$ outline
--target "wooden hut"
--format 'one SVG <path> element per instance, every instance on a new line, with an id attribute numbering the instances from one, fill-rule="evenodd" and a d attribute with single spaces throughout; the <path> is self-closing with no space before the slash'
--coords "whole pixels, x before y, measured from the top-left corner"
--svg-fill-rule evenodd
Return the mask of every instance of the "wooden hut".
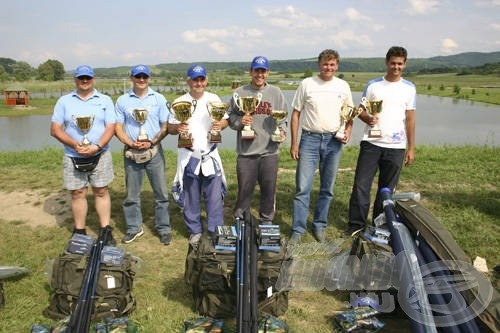
<path id="1" fill-rule="evenodd" d="M 5 101 L 6 105 L 28 105 L 29 99 L 29 94 L 28 90 L 22 89 L 5 89 L 4 92 Z"/>

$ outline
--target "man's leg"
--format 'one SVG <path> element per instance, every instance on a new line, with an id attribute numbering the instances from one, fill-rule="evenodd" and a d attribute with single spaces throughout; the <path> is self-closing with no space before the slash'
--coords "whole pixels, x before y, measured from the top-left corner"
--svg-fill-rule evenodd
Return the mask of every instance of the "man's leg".
<path id="1" fill-rule="evenodd" d="M 270 224 L 273 222 L 275 215 L 276 186 L 278 167 L 278 154 L 275 154 L 262 157 L 259 164 L 259 177 L 258 175 L 260 191 L 260 212 L 259 210 L 261 224 Z"/>
<path id="2" fill-rule="evenodd" d="M 85 229 L 86 225 L 86 217 L 88 212 L 87 193 L 87 187 L 71 191 L 71 206 L 74 223 L 74 229 Z"/>

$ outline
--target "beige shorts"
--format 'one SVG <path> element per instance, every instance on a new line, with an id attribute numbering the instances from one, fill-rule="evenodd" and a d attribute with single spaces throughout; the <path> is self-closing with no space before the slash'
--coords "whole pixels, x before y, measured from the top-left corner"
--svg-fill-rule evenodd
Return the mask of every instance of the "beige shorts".
<path id="1" fill-rule="evenodd" d="M 96 188 L 104 187 L 111 183 L 114 177 L 112 158 L 111 152 L 109 150 L 103 152 L 95 169 L 89 172 L 83 172 L 76 170 L 70 157 L 64 155 L 63 160 L 63 179 L 64 187 L 69 190 L 75 190 L 83 188 L 89 185 Z"/>

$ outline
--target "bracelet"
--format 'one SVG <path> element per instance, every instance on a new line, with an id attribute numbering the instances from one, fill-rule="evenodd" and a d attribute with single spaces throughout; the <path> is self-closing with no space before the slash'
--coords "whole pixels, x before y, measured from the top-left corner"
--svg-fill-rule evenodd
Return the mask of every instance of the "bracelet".
<path id="1" fill-rule="evenodd" d="M 151 145 L 151 147 L 155 145 L 154 144 L 152 140 L 149 140 L 149 141 Z"/>
<path id="2" fill-rule="evenodd" d="M 94 144 L 99 148 L 99 151 L 103 149 L 101 145 L 98 143 Z"/>

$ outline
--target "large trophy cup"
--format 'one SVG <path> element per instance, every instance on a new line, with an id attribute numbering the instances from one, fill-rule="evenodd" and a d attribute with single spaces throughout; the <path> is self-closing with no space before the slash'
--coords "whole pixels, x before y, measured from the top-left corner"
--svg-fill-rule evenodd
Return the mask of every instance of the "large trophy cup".
<path id="1" fill-rule="evenodd" d="M 211 118 L 213 122 L 215 121 L 219 122 L 223 118 L 229 107 L 229 104 L 224 102 L 216 102 L 212 101 L 207 103 L 207 108 Z M 210 143 L 221 143 L 221 131 L 212 129 L 208 133 L 208 138 Z"/>
<path id="2" fill-rule="evenodd" d="M 365 107 L 368 111 L 370 115 L 375 116 L 382 112 L 382 107 L 383 101 L 381 100 L 374 100 L 368 101 L 364 96 L 361 103 L 365 106 Z M 381 132 L 376 123 L 376 125 L 372 127 L 369 131 L 368 136 L 370 138 L 381 138 L 382 136 L 382 132 Z"/>
<path id="3" fill-rule="evenodd" d="M 262 99 L 262 95 L 259 91 L 256 96 L 239 96 L 236 92 L 233 94 L 233 98 L 236 105 L 245 115 L 252 115 L 256 110 L 259 105 Z M 250 125 L 245 125 L 241 133 L 241 139 L 247 140 L 251 140 L 255 138 L 255 133 L 253 129 L 252 129 Z"/>
<path id="4" fill-rule="evenodd" d="M 133 116 L 135 120 L 135 121 L 139 123 L 140 127 L 139 135 L 137 137 L 137 141 L 149 141 L 148 136 L 143 126 L 146 121 L 148 117 L 148 110 L 145 108 L 137 108 L 133 110 Z"/>
<path id="5" fill-rule="evenodd" d="M 192 114 L 196 108 L 197 101 L 193 100 L 192 102 L 186 101 L 179 101 L 172 104 L 171 107 L 174 111 L 176 118 L 182 123 L 187 124 Z M 178 141 L 178 148 L 189 148 L 193 146 L 192 135 L 188 130 L 183 132 L 179 132 Z"/>
<path id="6" fill-rule="evenodd" d="M 87 134 L 91 128 L 93 124 L 94 118 L 94 116 L 87 116 L 79 117 L 73 116 L 73 120 L 75 124 L 78 128 L 83 134 L 83 139 L 82 143 L 84 146 L 88 146 L 92 143 L 88 140 Z"/>
<path id="7" fill-rule="evenodd" d="M 346 124 L 353 120 L 354 119 L 362 112 L 362 108 L 360 107 L 356 108 L 352 106 L 348 105 L 347 101 L 344 101 L 344 103 L 341 109 L 340 114 L 340 120 L 341 122 L 340 127 L 335 136 L 337 139 L 342 140 L 345 138 L 345 134 Z"/>
<path id="8" fill-rule="evenodd" d="M 270 139 L 274 142 L 282 142 L 283 140 L 280 129 L 279 128 L 279 122 L 287 117 L 287 113 L 288 114 L 286 110 L 271 110 L 271 115 L 274 119 L 276 123 L 276 127 Z"/>

